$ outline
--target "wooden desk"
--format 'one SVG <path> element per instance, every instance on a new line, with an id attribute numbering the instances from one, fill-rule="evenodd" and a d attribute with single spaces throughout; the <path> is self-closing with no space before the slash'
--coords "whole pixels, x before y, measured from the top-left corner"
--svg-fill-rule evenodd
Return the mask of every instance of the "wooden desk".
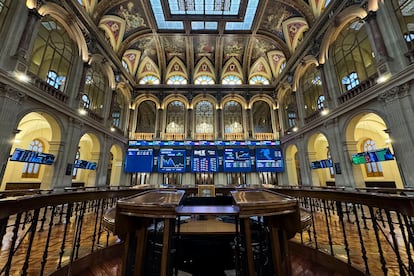
<path id="1" fill-rule="evenodd" d="M 166 276 L 168 272 L 170 245 L 170 239 L 174 232 L 176 219 L 185 215 L 203 215 L 207 216 L 230 215 L 236 218 L 235 232 L 237 237 L 239 230 L 239 222 L 243 224 L 245 240 L 241 241 L 246 251 L 247 265 L 247 271 L 243 271 L 243 275 L 256 275 L 253 254 L 252 234 L 250 227 L 250 217 L 254 216 L 265 217 L 266 227 L 270 228 L 270 237 L 275 275 L 291 275 L 291 271 L 287 240 L 300 230 L 300 214 L 297 199 L 265 190 L 236 190 L 231 192 L 235 205 L 219 206 L 184 206 L 180 205 L 184 195 L 184 191 L 174 190 L 151 190 L 125 199 L 119 200 L 117 205 L 115 233 L 119 235 L 123 233 L 126 237 L 126 251 L 123 264 L 123 275 L 143 275 L 145 256 L 145 248 L 147 241 L 147 230 L 153 218 L 163 219 L 164 223 L 161 260 L 161 276 Z M 207 225 L 214 226 L 214 221 L 200 221 L 192 225 L 177 225 L 178 235 L 183 227 L 190 233 L 200 233 L 201 229 L 207 229 Z M 227 233 L 230 229 L 224 230 L 217 230 Z M 235 254 L 239 256 L 240 251 Z M 234 229 L 234 225 L 229 226 Z"/>
<path id="2" fill-rule="evenodd" d="M 209 217 L 205 220 L 198 220 L 192 219 L 180 225 L 179 231 L 177 225 L 177 231 L 182 235 L 236 235 L 236 224 L 219 221 L 214 217 Z"/>

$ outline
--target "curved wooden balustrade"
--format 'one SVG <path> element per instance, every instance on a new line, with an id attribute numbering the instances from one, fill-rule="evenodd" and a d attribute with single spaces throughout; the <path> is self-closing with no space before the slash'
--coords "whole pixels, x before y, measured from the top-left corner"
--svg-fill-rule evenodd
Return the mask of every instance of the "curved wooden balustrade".
<path id="1" fill-rule="evenodd" d="M 414 265 L 412 254 L 414 250 L 414 206 L 413 189 L 382 189 L 370 188 L 354 190 L 343 188 L 321 188 L 278 187 L 270 189 L 297 198 L 301 208 L 307 211 L 311 217 L 303 231 L 299 233 L 291 240 L 290 248 L 304 255 L 310 251 L 309 255 L 322 254 L 326 265 L 333 264 L 337 272 L 340 263 L 357 269 L 368 275 L 413 275 Z M 40 275 L 54 273 L 64 270 L 65 276 L 78 271 L 72 265 L 84 256 L 96 255 L 103 248 L 119 243 L 116 236 L 104 230 L 102 220 L 105 210 L 115 206 L 118 199 L 136 194 L 145 190 L 122 187 L 111 190 L 106 190 L 94 188 L 68 189 L 64 192 L 49 191 L 0 191 L 4 198 L 0 200 L 0 275 L 31 274 Z M 227 195 L 236 188 L 216 186 L 216 194 Z M 181 188 L 189 195 L 197 195 L 197 187 Z"/>

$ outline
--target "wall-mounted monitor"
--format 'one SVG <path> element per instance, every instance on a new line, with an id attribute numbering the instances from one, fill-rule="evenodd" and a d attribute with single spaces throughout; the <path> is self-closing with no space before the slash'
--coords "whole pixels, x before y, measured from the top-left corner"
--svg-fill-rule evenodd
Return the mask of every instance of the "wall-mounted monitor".
<path id="1" fill-rule="evenodd" d="M 333 167 L 333 165 L 332 160 L 328 159 L 324 159 L 326 160 L 319 160 L 311 162 L 311 168 L 313 169 L 317 169 Z"/>
<path id="2" fill-rule="evenodd" d="M 194 149 L 192 153 L 191 167 L 191 171 L 194 172 L 218 172 L 218 165 L 217 150 L 215 149 Z"/>
<path id="3" fill-rule="evenodd" d="M 27 150 L 16 148 L 14 152 L 10 158 L 10 161 L 14 161 L 32 163 L 43 164 L 48 165 L 52 165 L 54 161 L 55 157 L 54 155 L 45 153 L 38 152 Z"/>
<path id="4" fill-rule="evenodd" d="M 224 153 L 223 168 L 224 172 L 250 172 L 251 170 L 251 162 L 250 153 L 248 148 L 226 148 L 224 149 Z"/>
<path id="5" fill-rule="evenodd" d="M 152 172 L 153 164 L 153 149 L 138 149 L 130 148 L 132 149 L 128 149 L 125 161 L 125 165 L 124 169 L 126 173 L 147 172 Z"/>
<path id="6" fill-rule="evenodd" d="M 282 153 L 280 149 L 276 148 L 257 148 L 256 151 L 256 171 L 261 172 L 283 172 L 284 170 L 284 163 L 282 157 Z"/>
<path id="7" fill-rule="evenodd" d="M 158 164 L 158 172 L 164 173 L 173 172 L 185 172 L 186 162 L 186 154 L 185 150 L 171 149 L 160 149 Z"/>
<path id="8" fill-rule="evenodd" d="M 76 159 L 74 165 L 75 168 L 81 169 L 96 170 L 97 163 L 96 162 L 88 161 L 84 160 Z"/>
<path id="9" fill-rule="evenodd" d="M 394 157 L 389 148 L 382 148 L 384 149 L 380 149 L 373 151 L 364 152 L 353 154 L 352 156 L 352 160 L 353 164 L 357 164 L 355 165 L 362 164 L 376 162 L 388 161 L 389 160 L 394 160 Z"/>

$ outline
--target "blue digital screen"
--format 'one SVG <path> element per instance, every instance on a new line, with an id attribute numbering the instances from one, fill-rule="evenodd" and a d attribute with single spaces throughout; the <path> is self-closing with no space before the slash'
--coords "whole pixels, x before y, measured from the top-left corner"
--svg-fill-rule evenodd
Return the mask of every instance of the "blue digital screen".
<path id="1" fill-rule="evenodd" d="M 313 169 L 317 169 L 333 167 L 333 165 L 332 160 L 328 159 L 324 159 L 326 160 L 319 160 L 311 162 L 311 168 Z"/>
<path id="2" fill-rule="evenodd" d="M 55 155 L 38 152 L 27 150 L 16 148 L 14 152 L 10 158 L 10 161 L 14 161 L 32 163 L 43 164 L 48 165 L 52 165 L 54 161 L 55 157 Z"/>
<path id="3" fill-rule="evenodd" d="M 191 171 L 194 172 L 216 172 L 218 171 L 218 167 L 217 152 L 215 149 L 194 149 L 192 154 Z"/>
<path id="4" fill-rule="evenodd" d="M 158 172 L 185 172 L 186 157 L 185 150 L 167 149 L 161 149 L 159 154 L 158 167 Z"/>
<path id="5" fill-rule="evenodd" d="M 280 149 L 272 148 L 257 148 L 256 151 L 256 171 L 261 172 L 283 172 L 284 170 L 284 163 L 282 157 L 282 153 Z"/>
<path id="6" fill-rule="evenodd" d="M 153 149 L 128 149 L 125 162 L 125 166 L 124 168 L 126 173 L 147 172 L 152 172 L 153 164 Z"/>
<path id="7" fill-rule="evenodd" d="M 76 161 L 75 159 L 74 167 L 80 169 L 96 170 L 97 163 L 95 162 L 83 160 L 77 159 Z"/>
<path id="8" fill-rule="evenodd" d="M 224 149 L 224 161 L 223 168 L 224 172 L 250 172 L 251 170 L 251 162 L 249 150 L 248 148 L 228 148 Z"/>

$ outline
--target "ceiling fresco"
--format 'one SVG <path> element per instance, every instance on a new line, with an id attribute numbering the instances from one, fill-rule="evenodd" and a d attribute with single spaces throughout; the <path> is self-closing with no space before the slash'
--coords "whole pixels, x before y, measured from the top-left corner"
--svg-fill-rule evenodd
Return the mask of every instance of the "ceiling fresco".
<path id="1" fill-rule="evenodd" d="M 288 60 L 302 40 L 303 35 L 312 25 L 328 3 L 326 0 L 290 0 L 284 1 L 272 0 L 234 1 L 239 9 L 231 8 L 225 0 L 220 7 L 221 11 L 216 14 L 210 11 L 208 15 L 200 15 L 197 22 L 197 14 L 190 14 L 195 0 L 132 0 L 128 1 L 120 0 L 89 0 L 81 2 L 85 11 L 103 32 L 116 55 L 124 60 L 129 60 L 134 68 L 138 68 L 143 61 L 153 60 L 152 66 L 157 66 L 160 73 L 165 73 L 170 62 L 178 57 L 188 71 L 188 75 L 192 75 L 199 61 L 204 58 L 208 59 L 213 66 L 218 80 L 224 65 L 231 59 L 236 59 L 240 64 L 242 68 L 248 68 L 243 72 L 249 72 L 257 61 L 271 69 L 269 77 L 271 81 L 277 78 L 281 64 Z M 237 29 L 240 25 L 248 26 L 248 29 Z M 161 26 L 159 16 L 165 21 Z M 132 75 L 136 70 L 129 70 Z M 245 23 L 250 20 L 250 24 Z"/>

